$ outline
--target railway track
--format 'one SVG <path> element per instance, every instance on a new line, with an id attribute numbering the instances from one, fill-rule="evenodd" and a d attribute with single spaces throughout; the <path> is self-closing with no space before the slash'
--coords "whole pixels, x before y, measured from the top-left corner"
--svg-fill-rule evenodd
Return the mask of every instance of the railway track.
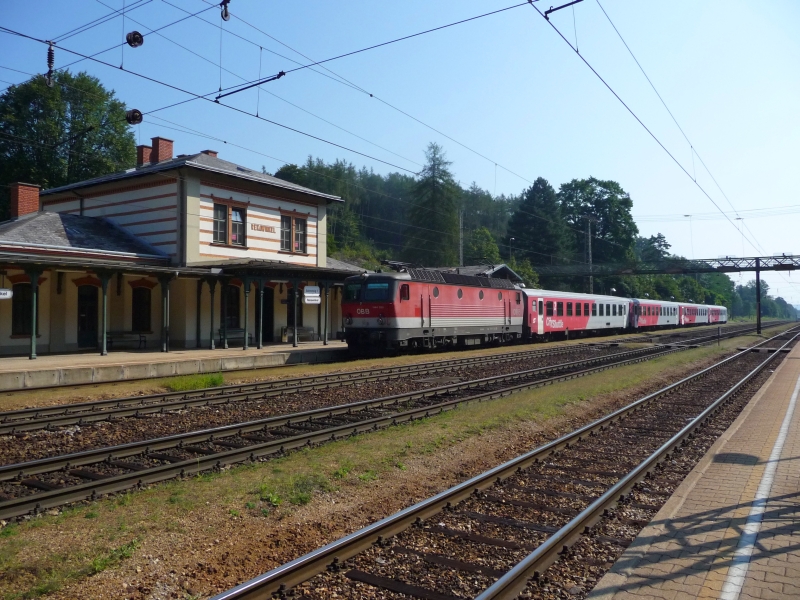
<path id="1" fill-rule="evenodd" d="M 659 489 L 659 481 L 692 442 L 714 426 L 720 434 L 769 375 L 767 369 L 783 352 L 763 354 L 744 351 L 649 395 L 590 424 L 214 597 L 214 600 L 250 600 L 292 596 L 306 600 L 334 598 L 419 598 L 424 600 L 511 599 L 525 590 L 529 596 L 583 596 L 584 588 L 550 590 L 546 569 L 578 541 L 585 546 L 613 547 L 615 558 L 659 509 L 652 497 L 665 501 L 670 493 Z M 781 334 L 761 343 L 783 342 L 779 348 L 789 348 L 800 336 L 796 328 L 788 336 Z M 669 481 L 675 484 L 692 469 L 689 464 Z M 593 562 L 585 556 L 573 556 L 573 562 L 584 566 Z"/>
<path id="2" fill-rule="evenodd" d="M 0 466 L 0 518 L 5 519 L 152 483 L 179 476 L 186 476 L 240 462 L 272 456 L 307 445 L 326 442 L 451 410 L 462 403 L 487 400 L 620 366 L 632 364 L 679 351 L 689 346 L 653 347 L 627 351 L 616 354 L 419 390 L 387 397 L 350 403 L 148 440 L 19 463 Z M 693 341 L 708 344 L 718 339 L 714 336 Z"/>
<path id="3" fill-rule="evenodd" d="M 636 342 L 645 343 L 656 343 L 660 344 L 677 343 L 682 339 L 691 337 L 700 334 L 710 334 L 718 328 L 724 333 L 739 330 L 750 330 L 755 331 L 755 327 L 751 325 L 733 324 L 713 325 L 713 324 L 692 328 L 688 328 L 663 331 L 654 331 L 639 335 L 619 337 L 608 340 L 608 343 L 632 343 Z M 789 321 L 773 321 L 762 327 L 762 329 L 784 325 L 789 323 Z"/>
<path id="4" fill-rule="evenodd" d="M 308 377 L 301 377 L 265 382 L 231 385 L 193 391 L 175 392 L 94 401 L 0 412 L 0 435 L 75 425 L 81 426 L 96 422 L 218 405 L 259 400 L 290 394 L 376 381 L 442 373 L 458 368 L 481 367 L 574 353 L 595 349 L 617 347 L 618 342 L 579 344 L 563 347 L 517 351 L 488 356 L 470 357 L 391 367 L 351 371 Z M 738 327 L 723 333 L 724 338 L 754 330 L 754 327 Z M 716 339 L 716 333 L 694 332 L 707 334 L 693 338 L 701 342 Z"/>

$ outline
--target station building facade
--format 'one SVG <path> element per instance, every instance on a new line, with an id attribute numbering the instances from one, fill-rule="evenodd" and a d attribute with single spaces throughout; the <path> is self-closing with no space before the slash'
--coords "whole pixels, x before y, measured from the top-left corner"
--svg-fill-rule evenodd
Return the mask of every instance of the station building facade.
<path id="1" fill-rule="evenodd" d="M 244 347 L 307 339 L 330 339 L 340 327 L 340 283 L 360 269 L 326 257 L 327 207 L 342 200 L 221 159 L 214 150 L 173 157 L 173 141 L 157 136 L 150 146 L 137 146 L 137 166 L 126 171 L 43 191 L 35 184 L 18 183 L 11 186 L 11 220 L 0 224 L 0 289 L 11 290 L 11 299 L 0 299 L 0 354 L 53 353 L 98 349 L 102 353 L 118 347 L 175 348 Z M 305 286 L 320 287 L 318 304 L 306 304 L 303 300 Z"/>

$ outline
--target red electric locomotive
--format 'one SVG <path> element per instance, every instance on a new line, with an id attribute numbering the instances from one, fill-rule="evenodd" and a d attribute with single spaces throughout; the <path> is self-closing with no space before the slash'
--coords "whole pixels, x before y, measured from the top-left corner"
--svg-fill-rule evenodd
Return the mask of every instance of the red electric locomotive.
<path id="1" fill-rule="evenodd" d="M 346 278 L 342 303 L 342 312 L 345 329 L 345 339 L 350 347 L 380 346 L 390 348 L 427 348 L 458 345 L 468 346 L 517 340 L 521 338 L 524 308 L 523 293 L 508 280 L 471 276 L 426 269 L 407 268 L 403 272 L 367 274 Z"/>

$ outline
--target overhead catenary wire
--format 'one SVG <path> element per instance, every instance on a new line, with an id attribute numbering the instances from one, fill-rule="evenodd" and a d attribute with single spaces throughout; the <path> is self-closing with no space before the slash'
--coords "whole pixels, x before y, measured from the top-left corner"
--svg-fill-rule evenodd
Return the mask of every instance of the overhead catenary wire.
<path id="1" fill-rule="evenodd" d="M 260 116 L 259 110 L 260 106 L 260 92 L 263 91 L 273 97 L 309 115 L 365 142 L 373 146 L 418 166 L 422 167 L 422 164 L 414 160 L 404 156 L 372 141 L 341 126 L 268 90 L 263 89 L 262 86 L 258 86 L 258 99 L 257 103 L 256 116 Z M 145 24 L 129 17 L 131 21 L 148 30 L 148 33 L 154 33 L 163 39 L 177 46 L 185 51 L 210 64 L 221 69 L 239 79 L 247 80 L 237 73 L 207 58 L 160 32 L 154 32 Z M 259 47 L 259 74 L 261 70 L 261 52 L 263 48 Z M 99 3 L 108 7 L 102 0 L 95 0 Z M 151 114 L 156 111 L 150 111 L 144 114 Z M 156 109 L 160 111 L 164 109 Z"/>
<path id="2" fill-rule="evenodd" d="M 319 64 L 320 67 L 332 75 L 329 76 L 314 68 L 309 69 L 314 72 L 362 93 L 379 102 L 394 111 L 414 121 L 420 125 L 449 140 L 468 151 L 522 180 L 533 185 L 533 181 L 521 175 L 515 171 L 433 126 L 365 89 L 351 80 L 336 73 L 324 64 Z M 310 61 L 315 62 L 312 58 L 231 12 L 232 18 L 236 18 L 244 24 L 295 53 Z M 233 32 L 225 30 L 229 34 L 237 37 L 259 47 L 257 43 Z M 265 48 L 267 51 L 299 65 L 299 62 Z M 198 19 L 214 27 L 218 26 L 198 16 Z M 163 1 L 184 11 L 166 0 Z M 202 0 L 208 4 L 212 3 L 208 0 Z"/>
<path id="3" fill-rule="evenodd" d="M 712 203 L 726 218 L 737 231 L 740 229 L 735 224 L 701 185 L 693 179 L 691 174 L 685 168 L 666 147 L 660 140 L 617 93 L 594 68 L 583 55 L 578 52 L 555 25 L 549 20 L 545 18 L 544 14 L 532 2 L 530 5 L 550 26 L 567 45 L 573 50 L 580 59 L 594 74 L 645 130 L 679 168 Z M 755 244 L 745 235 L 745 239 L 755 248 Z"/>
<path id="4" fill-rule="evenodd" d="M 527 5 L 529 3 L 526 1 L 471 17 L 401 37 L 337 55 L 329 58 L 298 66 L 294 68 L 280 71 L 280 73 L 288 74 L 341 59 L 347 57 L 376 49 L 434 32 L 504 12 Z M 226 89 L 231 91 L 217 97 L 219 98 L 237 93 L 258 85 L 266 80 L 260 81 L 253 81 Z M 276 77 L 277 73 L 270 77 Z"/>
<path id="5" fill-rule="evenodd" d="M 202 95 L 159 80 L 126 68 L 120 70 L 151 82 L 156 83 L 191 96 L 195 99 L 201 99 L 224 107 L 239 113 L 252 117 L 279 127 L 322 142 L 401 170 L 410 173 L 414 173 L 414 171 L 384 160 L 301 130 L 255 114 L 228 104 L 217 102 L 207 97 L 214 93 Z M 47 44 L 44 40 L 1 26 L 0 31 L 40 43 Z M 112 68 L 118 68 L 105 61 L 62 47 L 61 50 Z M 156 110 L 162 110 L 167 107 L 163 107 Z M 175 106 L 177 103 L 169 106 Z"/>
<path id="6" fill-rule="evenodd" d="M 126 7 L 124 3 L 122 9 L 114 9 L 112 12 L 97 18 L 85 24 L 75 28 L 58 36 L 51 38 L 51 41 L 58 42 L 63 41 L 112 20 L 122 14 L 124 23 L 124 13 L 143 7 L 154 0 L 136 0 L 130 5 Z"/>

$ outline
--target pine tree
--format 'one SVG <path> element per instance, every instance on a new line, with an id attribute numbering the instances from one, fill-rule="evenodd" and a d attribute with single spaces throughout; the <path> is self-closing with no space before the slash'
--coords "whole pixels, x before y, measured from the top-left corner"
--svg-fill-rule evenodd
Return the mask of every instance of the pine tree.
<path id="1" fill-rule="evenodd" d="M 528 259 L 531 265 L 555 264 L 569 260 L 572 248 L 569 231 L 562 217 L 556 193 L 552 186 L 544 178 L 540 177 L 523 193 L 521 203 L 511 217 L 505 242 L 509 255 L 519 259 Z"/>
<path id="2" fill-rule="evenodd" d="M 426 165 L 418 175 L 418 179 L 412 190 L 411 203 L 408 210 L 404 254 L 406 260 L 413 263 L 428 266 L 456 266 L 458 259 L 458 209 L 461 189 L 454 180 L 449 168 L 451 162 L 447 161 L 443 150 L 437 143 L 429 143 L 426 152 Z"/>

